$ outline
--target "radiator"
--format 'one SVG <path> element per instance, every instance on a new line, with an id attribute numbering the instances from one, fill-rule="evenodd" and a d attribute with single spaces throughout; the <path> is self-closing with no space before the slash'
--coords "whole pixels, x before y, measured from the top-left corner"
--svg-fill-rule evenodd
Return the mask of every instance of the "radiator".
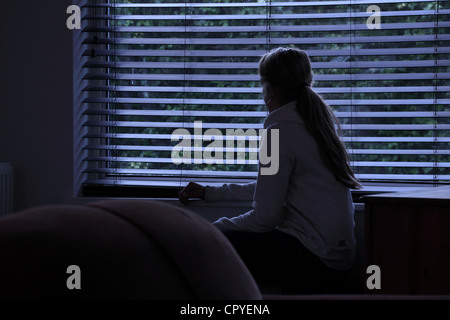
<path id="1" fill-rule="evenodd" d="M 12 163 L 0 162 L 0 217 L 12 212 L 13 210 L 13 167 Z"/>

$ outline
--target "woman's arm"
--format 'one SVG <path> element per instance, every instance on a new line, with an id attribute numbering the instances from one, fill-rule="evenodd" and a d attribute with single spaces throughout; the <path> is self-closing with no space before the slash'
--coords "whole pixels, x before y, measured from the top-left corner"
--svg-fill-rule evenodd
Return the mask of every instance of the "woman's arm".
<path id="1" fill-rule="evenodd" d="M 194 182 L 190 182 L 187 186 L 180 191 L 178 195 L 180 200 L 183 204 L 187 204 L 190 198 L 198 198 L 207 201 L 252 201 L 254 197 L 256 182 L 253 182 L 245 184 L 225 184 L 221 186 L 217 187 L 209 186 L 203 186 L 199 184 Z"/>
<path id="2" fill-rule="evenodd" d="M 205 188 L 205 201 L 252 201 L 254 198 L 254 194 L 256 185 L 256 181 L 244 184 L 225 184 L 219 187 L 207 186 Z"/>
<path id="3" fill-rule="evenodd" d="M 267 232 L 273 230 L 280 222 L 282 218 L 286 196 L 289 184 L 289 178 L 296 162 L 292 151 L 290 153 L 289 138 L 285 136 L 286 132 L 279 131 L 279 137 L 278 141 L 267 139 L 267 146 L 273 146 L 273 143 L 278 143 L 279 148 L 278 157 L 279 162 L 278 171 L 274 174 L 262 174 L 261 170 L 264 166 L 260 164 L 253 205 L 253 209 L 246 213 L 233 218 L 221 218 L 214 223 L 217 227 L 221 228 L 245 231 L 262 232 Z M 278 129 L 274 125 L 271 129 Z"/>

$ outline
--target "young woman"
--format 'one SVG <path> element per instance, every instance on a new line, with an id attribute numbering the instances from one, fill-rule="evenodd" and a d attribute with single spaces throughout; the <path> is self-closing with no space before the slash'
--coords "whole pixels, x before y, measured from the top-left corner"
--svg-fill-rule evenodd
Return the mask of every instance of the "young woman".
<path id="1" fill-rule="evenodd" d="M 355 253 L 354 220 L 354 207 L 350 190 L 361 187 L 349 166 L 346 149 L 336 133 L 338 121 L 330 108 L 312 88 L 313 75 L 309 58 L 304 51 L 291 48 L 278 48 L 263 56 L 258 66 L 263 90 L 264 101 L 270 113 L 263 124 L 268 137 L 273 129 L 277 129 L 279 134 L 279 168 L 276 174 L 268 175 L 258 174 L 257 182 L 246 184 L 226 184 L 220 187 L 202 186 L 192 182 L 179 193 L 180 199 L 185 204 L 189 198 L 199 197 L 208 201 L 253 199 L 253 210 L 233 218 L 221 218 L 214 223 L 229 239 L 257 281 L 262 285 L 278 287 L 285 293 L 318 293 L 342 278 L 353 265 Z"/>

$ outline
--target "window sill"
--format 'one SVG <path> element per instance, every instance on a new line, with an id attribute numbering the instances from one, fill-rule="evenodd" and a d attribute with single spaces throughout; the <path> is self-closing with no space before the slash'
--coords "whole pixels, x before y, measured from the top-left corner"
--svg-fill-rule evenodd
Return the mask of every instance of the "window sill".
<path id="1" fill-rule="evenodd" d="M 252 207 L 252 201 L 233 201 L 225 202 L 221 201 L 215 202 L 207 202 L 203 200 L 190 200 L 187 205 L 182 204 L 177 198 L 151 198 L 145 197 L 141 198 L 137 197 L 96 197 L 76 197 L 74 200 L 75 204 L 85 204 L 91 202 L 99 201 L 116 199 L 117 200 L 125 200 L 129 199 L 144 200 L 163 201 L 162 202 L 181 207 L 194 210 L 198 208 L 244 208 L 250 210 Z M 364 203 L 359 202 L 355 202 L 355 211 L 364 211 Z"/>
<path id="2" fill-rule="evenodd" d="M 101 200 L 122 199 L 130 199 L 153 200 L 162 201 L 177 206 L 189 208 L 206 208 L 210 207 L 233 208 L 246 208 L 250 209 L 252 205 L 252 201 L 214 202 L 208 202 L 200 200 L 191 200 L 188 205 L 181 204 L 178 199 L 178 192 L 182 189 L 179 187 L 157 187 L 135 186 L 120 186 L 109 185 L 105 186 L 85 186 L 83 190 L 83 194 L 75 199 L 75 203 L 84 203 Z M 412 191 L 418 189 L 422 189 L 425 187 L 434 187 L 434 184 L 390 184 L 368 183 L 360 190 L 352 191 L 353 199 L 355 206 L 355 210 L 359 211 L 364 209 L 363 197 L 368 195 L 406 191 Z"/>

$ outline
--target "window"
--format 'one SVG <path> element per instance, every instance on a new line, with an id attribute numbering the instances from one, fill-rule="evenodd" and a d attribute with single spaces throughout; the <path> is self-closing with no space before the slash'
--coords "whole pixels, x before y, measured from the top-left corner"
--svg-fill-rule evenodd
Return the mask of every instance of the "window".
<path id="1" fill-rule="evenodd" d="M 448 83 L 450 62 L 450 1 L 433 0 L 333 1 L 194 0 L 190 1 L 94 0 L 83 6 L 83 29 L 76 37 L 75 68 L 80 80 L 75 83 L 76 107 L 77 167 L 81 173 L 78 186 L 141 186 L 178 187 L 191 180 L 210 182 L 248 181 L 256 177 L 257 163 L 254 156 L 262 123 L 267 114 L 261 95 L 257 66 L 261 56 L 274 47 L 293 46 L 304 50 L 310 55 L 315 75 L 314 88 L 331 106 L 342 123 L 343 138 L 351 158 L 352 166 L 360 179 L 368 186 L 374 183 L 430 183 L 435 185 L 450 182 L 450 87 Z M 174 164 L 174 149 L 181 141 L 192 147 L 191 162 Z M 205 151 L 216 158 L 216 163 L 204 163 Z M 189 132 L 191 140 L 177 140 Z M 212 150 L 214 146 L 224 146 L 223 153 L 218 149 Z"/>

